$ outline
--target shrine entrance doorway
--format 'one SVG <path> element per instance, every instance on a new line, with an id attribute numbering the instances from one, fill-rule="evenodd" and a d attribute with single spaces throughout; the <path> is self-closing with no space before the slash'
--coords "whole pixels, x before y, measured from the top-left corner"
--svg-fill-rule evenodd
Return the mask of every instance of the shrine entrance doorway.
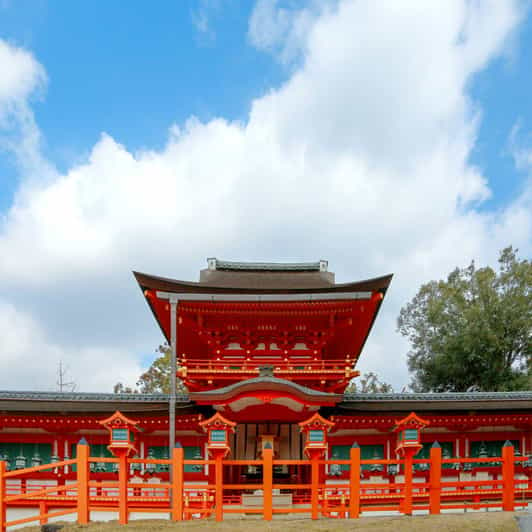
<path id="1" fill-rule="evenodd" d="M 231 458 L 238 460 L 253 460 L 261 458 L 264 443 L 271 443 L 275 458 L 282 460 L 304 460 L 303 445 L 303 440 L 297 423 L 239 423 L 235 428 L 235 432 L 232 439 L 231 446 L 232 451 Z M 260 465 L 250 465 L 244 466 L 236 465 L 224 467 L 224 482 L 232 484 L 254 484 L 262 481 L 262 471 Z M 274 466 L 273 472 L 274 482 L 284 484 L 295 484 L 307 482 L 310 471 L 308 467 L 287 464 Z"/>

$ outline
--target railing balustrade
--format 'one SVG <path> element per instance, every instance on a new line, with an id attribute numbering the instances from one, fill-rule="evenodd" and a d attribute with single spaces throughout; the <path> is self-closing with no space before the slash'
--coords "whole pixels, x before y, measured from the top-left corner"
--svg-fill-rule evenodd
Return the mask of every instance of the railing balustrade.
<path id="1" fill-rule="evenodd" d="M 265 449 L 260 460 L 185 460 L 182 447 L 176 447 L 169 459 L 128 459 L 89 457 L 89 445 L 78 444 L 76 458 L 19 470 L 7 471 L 5 462 L 0 461 L 0 532 L 14 526 L 36 521 L 43 525 L 53 518 L 75 513 L 79 524 L 89 523 L 92 511 L 118 512 L 120 524 L 127 523 L 131 512 L 166 512 L 173 521 L 213 517 L 220 522 L 226 514 L 260 514 L 269 521 L 277 514 L 296 513 L 314 518 L 356 518 L 365 512 L 398 512 L 409 515 L 416 511 L 437 514 L 444 510 L 473 510 L 494 508 L 509 511 L 526 506 L 532 499 L 532 469 L 527 456 L 515 456 L 512 445 L 503 446 L 502 457 L 480 458 L 442 458 L 442 448 L 432 447 L 429 459 L 414 459 L 411 464 L 399 458 L 362 460 L 358 446 L 351 448 L 349 459 L 280 460 L 274 457 L 272 449 Z M 32 485 L 28 480 L 28 475 L 63 466 L 76 466 L 76 480 L 68 483 L 53 485 L 38 482 L 38 476 Z M 132 473 L 132 464 L 142 464 L 145 471 L 147 464 L 163 465 L 170 471 L 169 482 L 149 481 Z M 248 469 L 249 465 L 260 469 L 263 473 L 251 483 L 224 482 L 224 469 L 234 471 L 235 466 Z M 117 480 L 98 480 L 98 476 L 89 466 L 95 462 L 109 462 L 117 465 Z M 306 482 L 276 479 L 274 471 L 281 466 L 297 466 Z M 197 481 L 185 482 L 184 467 L 196 465 L 209 470 L 206 483 Z M 21 506 L 37 508 L 35 516 L 7 521 L 7 509 Z M 326 472 L 346 470 L 340 478 Z M 463 481 L 458 470 L 447 468 L 450 463 L 462 470 Z M 486 477 L 485 468 L 493 471 L 492 478 Z M 475 466 L 482 474 L 474 478 Z M 465 475 L 465 464 L 469 464 Z"/>

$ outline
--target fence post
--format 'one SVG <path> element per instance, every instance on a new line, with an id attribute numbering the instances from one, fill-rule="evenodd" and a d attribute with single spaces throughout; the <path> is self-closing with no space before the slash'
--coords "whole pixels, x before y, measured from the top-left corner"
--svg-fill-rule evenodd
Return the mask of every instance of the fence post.
<path id="1" fill-rule="evenodd" d="M 263 470 L 263 515 L 264 519 L 269 521 L 272 519 L 273 511 L 273 449 L 271 443 L 267 442 L 264 446 L 262 454 Z"/>
<path id="2" fill-rule="evenodd" d="M 183 518 L 183 473 L 184 469 L 183 464 L 184 456 L 184 452 L 183 448 L 179 442 L 176 442 L 175 446 L 172 451 L 172 461 L 171 465 L 172 471 L 172 485 L 171 489 L 172 503 L 171 519 L 174 521 L 181 521 Z"/>
<path id="3" fill-rule="evenodd" d="M 432 445 L 430 451 L 430 491 L 429 506 L 430 514 L 440 514 L 441 506 L 441 477 L 442 455 L 441 445 L 436 441 Z"/>
<path id="4" fill-rule="evenodd" d="M 215 456 L 215 517 L 216 521 L 223 521 L 223 454 L 218 452 Z"/>
<path id="5" fill-rule="evenodd" d="M 90 519 L 89 502 L 89 454 L 90 448 L 86 439 L 82 438 L 77 445 L 76 449 L 77 463 L 77 491 L 78 495 L 77 500 L 77 504 L 78 524 L 83 525 L 88 524 Z"/>
<path id="6" fill-rule="evenodd" d="M 515 498 L 515 488 L 514 475 L 515 471 L 514 454 L 514 447 L 510 441 L 506 441 L 502 449 L 502 469 L 503 491 L 503 500 L 502 509 L 505 511 L 514 511 L 515 506 L 514 502 Z"/>
<path id="7" fill-rule="evenodd" d="M 119 521 L 120 525 L 128 523 L 128 489 L 127 485 L 128 479 L 128 465 L 127 452 L 120 453 L 119 460 Z"/>
<path id="8" fill-rule="evenodd" d="M 6 462 L 0 459 L 0 532 L 6 532 L 6 505 L 5 501 L 6 493 L 6 481 L 4 475 L 6 471 Z"/>
<path id="9" fill-rule="evenodd" d="M 413 473 L 413 456 L 409 449 L 405 452 L 404 461 L 404 492 L 403 503 L 402 508 L 405 515 L 412 515 L 412 503 Z"/>
<path id="10" fill-rule="evenodd" d="M 360 514 L 360 449 L 357 443 L 354 442 L 350 450 L 350 487 L 349 518 L 358 518 Z"/>
<path id="11" fill-rule="evenodd" d="M 311 518 L 315 520 L 319 518 L 319 462 L 321 451 L 319 455 L 316 451 L 314 454 L 313 452 L 310 459 L 311 463 Z"/>

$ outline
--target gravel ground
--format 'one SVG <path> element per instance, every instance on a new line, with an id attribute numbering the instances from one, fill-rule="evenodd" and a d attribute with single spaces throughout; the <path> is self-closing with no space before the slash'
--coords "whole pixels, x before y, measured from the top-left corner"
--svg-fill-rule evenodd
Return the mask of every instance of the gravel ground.
<path id="1" fill-rule="evenodd" d="M 193 531 L 197 530 L 244 531 L 262 532 L 271 531 L 337 532 L 358 530 L 372 532 L 388 531 L 393 532 L 407 531 L 418 532 L 520 532 L 514 512 L 489 512 L 487 513 L 449 514 L 434 516 L 363 517 L 357 520 L 325 519 L 314 521 L 307 519 L 280 519 L 269 522 L 251 518 L 239 519 L 231 519 L 218 523 L 210 519 L 176 523 L 160 520 L 136 520 L 125 526 L 121 526 L 116 522 L 96 522 L 86 526 L 65 523 L 61 532 L 112 532 L 145 531 L 154 532 L 174 530 Z M 32 527 L 18 529 L 25 532 L 40 532 L 40 527 Z"/>

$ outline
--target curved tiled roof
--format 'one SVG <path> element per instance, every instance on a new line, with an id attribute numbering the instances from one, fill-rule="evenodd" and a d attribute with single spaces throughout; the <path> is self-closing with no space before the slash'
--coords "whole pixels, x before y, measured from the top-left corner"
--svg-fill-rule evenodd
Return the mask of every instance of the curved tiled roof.
<path id="1" fill-rule="evenodd" d="M 318 400 L 337 402 L 342 399 L 342 394 L 329 393 L 312 389 L 288 380 L 269 376 L 259 376 L 234 383 L 225 387 L 207 391 L 191 393 L 190 396 L 192 400 L 198 399 L 219 398 L 229 398 L 243 391 L 251 390 L 266 390 L 271 389 L 288 390 L 298 395 Z"/>
<path id="2" fill-rule="evenodd" d="M 356 282 L 335 284 L 327 284 L 311 287 L 299 287 L 297 278 L 291 278 L 289 283 L 282 287 L 267 286 L 261 273 L 256 274 L 258 281 L 256 286 L 217 286 L 199 282 L 184 281 L 152 275 L 134 271 L 133 273 L 142 291 L 150 290 L 179 293 L 233 294 L 297 294 L 318 293 L 333 294 L 337 292 L 355 292 L 378 291 L 385 293 L 392 279 L 392 274 L 376 278 Z"/>
<path id="3" fill-rule="evenodd" d="M 508 392 L 453 392 L 431 393 L 344 393 L 344 402 L 391 401 L 455 401 L 518 400 L 528 400 L 532 401 L 532 391 L 510 391 Z"/>
<path id="4" fill-rule="evenodd" d="M 390 411 L 468 411 L 481 410 L 487 411 L 508 410 L 532 410 L 532 391 L 516 391 L 514 392 L 468 392 L 420 393 L 361 393 L 345 394 L 343 400 L 338 406 L 342 411 L 368 411 L 379 412 Z"/>
<path id="5" fill-rule="evenodd" d="M 121 394 L 107 393 L 83 392 L 50 392 L 28 391 L 4 391 L 0 390 L 0 400 L 14 400 L 23 401 L 27 400 L 40 401 L 82 402 L 126 402 L 157 403 L 168 402 L 169 398 L 169 394 L 159 394 L 125 393 Z M 176 402 L 190 402 L 187 395 L 179 394 L 176 398 Z"/>

